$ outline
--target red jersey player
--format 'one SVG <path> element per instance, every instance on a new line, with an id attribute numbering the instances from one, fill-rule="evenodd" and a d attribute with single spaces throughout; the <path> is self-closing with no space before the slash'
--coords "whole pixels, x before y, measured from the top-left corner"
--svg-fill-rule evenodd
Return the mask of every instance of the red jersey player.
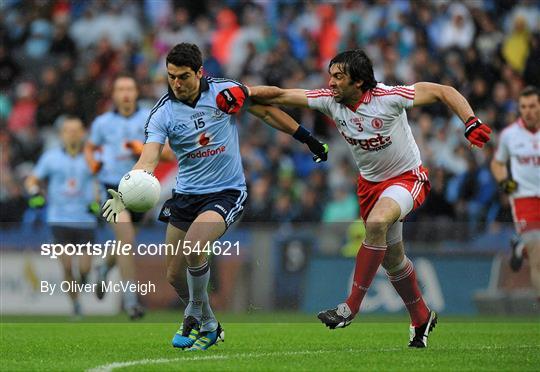
<path id="1" fill-rule="evenodd" d="M 366 238 L 357 254 L 352 290 L 346 301 L 335 308 L 320 312 L 317 317 L 331 329 L 348 326 L 359 310 L 362 301 L 380 265 L 386 269 L 389 278 L 408 309 L 411 319 L 411 335 L 409 347 L 426 347 L 428 334 L 436 324 L 437 315 L 426 306 L 417 283 L 412 262 L 405 256 L 402 238 L 402 222 L 406 215 L 423 202 L 430 187 L 426 170 L 422 165 L 419 151 L 409 127 L 405 110 L 412 107 L 441 101 L 451 108 L 465 123 L 465 136 L 474 145 L 481 147 L 489 140 L 490 129 L 477 118 L 465 98 L 452 87 L 429 83 L 419 83 L 409 86 L 388 86 L 375 81 L 371 59 L 361 50 L 351 50 L 340 53 L 331 60 L 329 66 L 329 89 L 314 90 L 290 89 L 262 86 L 250 88 L 249 95 L 256 102 L 304 107 L 316 109 L 333 119 L 339 132 L 348 144 L 360 171 L 358 182 L 358 194 L 361 214 L 366 226 Z M 238 110 L 245 97 L 242 90 L 234 88 L 227 95 L 237 98 L 228 100 L 219 108 L 230 113 Z"/>
<path id="2" fill-rule="evenodd" d="M 522 247 L 526 248 L 530 263 L 531 281 L 536 291 L 537 298 L 540 302 L 540 93 L 537 87 L 527 87 L 521 93 L 519 99 L 519 106 L 520 118 L 503 130 L 500 136 L 497 150 L 491 164 L 491 169 L 502 190 L 510 195 L 510 199 L 515 227 L 522 243 L 513 245 L 512 269 L 519 269 L 522 261 Z M 507 169 L 507 162 L 510 162 L 511 176 Z"/>

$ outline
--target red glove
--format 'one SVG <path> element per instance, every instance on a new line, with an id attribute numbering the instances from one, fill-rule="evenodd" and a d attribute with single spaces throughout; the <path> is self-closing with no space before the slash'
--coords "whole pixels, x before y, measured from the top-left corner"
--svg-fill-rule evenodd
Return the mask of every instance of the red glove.
<path id="1" fill-rule="evenodd" d="M 472 116 L 466 121 L 465 125 L 466 127 L 464 135 L 471 144 L 476 146 L 482 148 L 484 144 L 490 140 L 490 136 L 491 130 L 488 125 L 482 123 L 480 119 L 476 117 Z"/>
<path id="2" fill-rule="evenodd" d="M 216 101 L 218 108 L 222 111 L 228 114 L 234 114 L 238 112 L 242 107 L 245 100 L 249 97 L 249 93 L 247 87 L 240 85 L 236 86 L 222 90 L 217 96 Z"/>

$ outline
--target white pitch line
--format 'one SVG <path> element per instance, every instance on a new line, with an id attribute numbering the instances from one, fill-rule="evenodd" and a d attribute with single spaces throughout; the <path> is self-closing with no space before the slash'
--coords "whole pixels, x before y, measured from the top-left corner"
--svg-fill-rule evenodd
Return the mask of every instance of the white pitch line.
<path id="1" fill-rule="evenodd" d="M 306 351 L 269 352 L 265 353 L 245 353 L 226 355 L 218 355 L 194 357 L 173 358 L 167 359 L 163 358 L 159 359 L 146 359 L 124 362 L 116 362 L 100 366 L 87 370 L 87 372 L 109 372 L 115 369 L 128 367 L 138 365 L 168 363 L 175 362 L 194 361 L 215 360 L 219 360 L 237 358 L 258 358 L 276 356 L 320 354 L 325 353 L 335 352 L 334 350 Z"/>
<path id="2" fill-rule="evenodd" d="M 85 372 L 110 372 L 116 369 L 140 365 L 156 364 L 160 364 L 176 362 L 193 361 L 220 360 L 224 360 L 238 358 L 260 358 L 276 356 L 290 356 L 344 352 L 352 353 L 367 352 L 394 352 L 404 350 L 400 346 L 393 348 L 361 349 L 336 350 L 302 351 L 267 352 L 259 353 L 255 352 L 225 355 L 211 355 L 196 357 L 190 357 L 174 358 L 146 359 L 123 362 L 116 362 L 89 369 Z M 540 345 L 531 345 L 501 346 L 492 346 L 486 345 L 473 348 L 468 347 L 467 351 L 503 350 L 508 349 L 521 349 L 540 348 Z M 437 348 L 436 351 L 451 351 L 462 350 L 462 348 Z"/>
<path id="3" fill-rule="evenodd" d="M 146 359 L 124 362 L 116 362 L 100 366 L 87 370 L 87 372 L 108 372 L 112 371 L 116 369 L 134 366 L 139 365 L 168 363 L 180 361 L 212 360 L 227 359 L 229 358 L 227 356 L 213 355 L 212 356 L 192 357 L 183 358 L 159 359 Z"/>

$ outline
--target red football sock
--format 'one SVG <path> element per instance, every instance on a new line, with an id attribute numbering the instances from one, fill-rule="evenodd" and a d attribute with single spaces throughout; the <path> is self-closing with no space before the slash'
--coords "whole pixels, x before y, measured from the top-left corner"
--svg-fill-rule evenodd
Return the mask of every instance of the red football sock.
<path id="1" fill-rule="evenodd" d="M 357 254 L 353 282 L 351 293 L 346 301 L 346 302 L 353 314 L 356 314 L 359 310 L 362 301 L 379 267 L 382 262 L 386 252 L 386 246 L 379 246 L 363 243 Z"/>
<path id="2" fill-rule="evenodd" d="M 429 310 L 424 301 L 416 279 L 414 268 L 412 262 L 406 256 L 404 259 L 405 262 L 404 267 L 395 272 L 390 273 L 386 272 L 392 284 L 404 302 L 409 312 L 411 320 L 411 323 L 415 328 L 425 323 L 429 317 Z"/>

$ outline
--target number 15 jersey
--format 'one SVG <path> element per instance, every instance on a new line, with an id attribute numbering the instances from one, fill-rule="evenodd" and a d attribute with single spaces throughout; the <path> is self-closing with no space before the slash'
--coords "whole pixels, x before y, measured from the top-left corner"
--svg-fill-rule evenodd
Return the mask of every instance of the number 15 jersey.
<path id="1" fill-rule="evenodd" d="M 409 126 L 405 109 L 412 107 L 415 93 L 415 86 L 387 86 L 379 82 L 376 87 L 365 92 L 355 106 L 350 106 L 336 102 L 331 90 L 326 89 L 305 91 L 310 108 L 316 109 L 333 119 L 339 132 L 348 144 L 363 178 L 372 182 L 380 182 L 402 174 L 421 165 L 420 153 Z"/>
<path id="2" fill-rule="evenodd" d="M 182 194 L 205 194 L 217 192 L 227 189 L 246 190 L 246 184 L 240 155 L 238 133 L 235 118 L 218 110 L 216 103 L 216 96 L 222 90 L 240 84 L 232 80 L 204 77 L 200 81 L 200 96 L 194 101 L 193 105 L 178 100 L 170 89 L 168 93 L 161 97 L 152 110 L 145 127 L 146 143 L 153 142 L 164 144 L 167 137 L 172 149 L 175 153 L 178 160 L 179 170 L 176 180 L 175 191 Z"/>

